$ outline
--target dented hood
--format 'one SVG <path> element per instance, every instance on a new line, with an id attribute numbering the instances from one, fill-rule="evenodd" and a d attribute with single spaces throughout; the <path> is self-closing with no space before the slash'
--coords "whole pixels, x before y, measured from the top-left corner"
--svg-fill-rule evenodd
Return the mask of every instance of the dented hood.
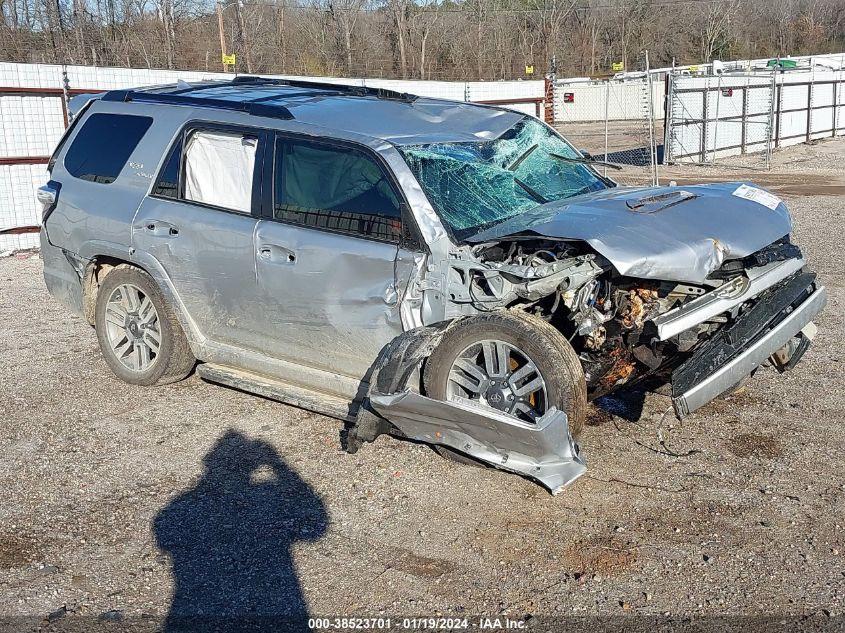
<path id="1" fill-rule="evenodd" d="M 736 182 L 677 187 L 614 188 L 544 204 L 471 237 L 471 242 L 484 242 L 514 236 L 536 236 L 583 241 L 611 262 L 620 274 L 639 278 L 700 283 L 726 260 L 748 256 L 791 232 L 791 218 L 784 204 L 775 196 L 749 183 Z"/>

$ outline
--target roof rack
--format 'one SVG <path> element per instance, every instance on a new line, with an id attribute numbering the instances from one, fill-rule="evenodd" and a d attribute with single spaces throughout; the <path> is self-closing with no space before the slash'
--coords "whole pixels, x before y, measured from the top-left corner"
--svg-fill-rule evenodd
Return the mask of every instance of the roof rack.
<path id="1" fill-rule="evenodd" d="M 101 99 L 102 101 L 123 102 L 156 103 L 202 107 L 244 112 L 252 115 L 287 120 L 295 119 L 292 113 L 285 106 L 264 102 L 257 102 L 228 100 L 196 97 L 180 93 L 157 93 L 128 90 L 114 90 L 105 93 Z"/>
<path id="2" fill-rule="evenodd" d="M 417 95 L 397 91 L 383 88 L 379 88 L 322 82 L 308 80 L 273 78 L 268 78 L 257 76 L 241 75 L 234 78 L 230 84 L 235 85 L 276 85 L 320 89 L 353 96 L 374 96 L 380 99 L 385 99 L 412 102 L 418 99 Z"/>

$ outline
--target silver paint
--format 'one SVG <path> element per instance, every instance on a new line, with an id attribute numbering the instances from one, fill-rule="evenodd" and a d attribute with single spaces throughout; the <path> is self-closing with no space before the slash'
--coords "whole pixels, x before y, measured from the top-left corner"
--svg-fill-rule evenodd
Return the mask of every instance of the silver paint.
<path id="1" fill-rule="evenodd" d="M 721 183 L 683 187 L 697 196 L 649 213 L 637 212 L 628 206 L 629 202 L 679 190 L 671 187 L 643 188 L 615 188 L 545 204 L 472 237 L 473 242 L 493 241 L 513 235 L 527 235 L 583 241 L 609 260 L 620 274 L 638 278 L 701 283 L 726 260 L 745 257 L 789 234 L 792 228 L 790 215 L 783 203 L 773 210 L 761 204 L 731 195 L 740 183 Z"/>
<path id="2" fill-rule="evenodd" d="M 735 385 L 782 347 L 805 327 L 821 312 L 827 301 L 827 292 L 825 287 L 821 286 L 800 305 L 761 338 L 746 348 L 737 356 L 721 366 L 714 373 L 679 396 L 673 398 L 673 404 L 677 417 L 681 418 L 691 413 Z"/>
<path id="3" fill-rule="evenodd" d="M 408 391 L 394 394 L 372 394 L 369 399 L 374 409 L 386 417 L 410 438 L 427 443 L 448 446 L 497 468 L 521 474 L 538 481 L 553 494 L 558 494 L 586 472 L 586 462 L 577 443 L 571 437 L 566 415 L 553 407 L 534 424 L 522 422 L 512 417 L 489 410 L 454 402 L 439 401 Z"/>

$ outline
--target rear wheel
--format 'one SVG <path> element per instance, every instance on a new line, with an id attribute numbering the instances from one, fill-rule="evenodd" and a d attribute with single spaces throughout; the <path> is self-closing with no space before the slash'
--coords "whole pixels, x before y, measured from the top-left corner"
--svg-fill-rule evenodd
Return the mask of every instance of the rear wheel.
<path id="1" fill-rule="evenodd" d="M 106 276 L 98 291 L 95 315 L 95 325 L 99 343 L 105 360 L 114 374 L 128 383 L 146 386 L 167 384 L 180 380 L 189 374 L 196 361 L 191 352 L 186 338 L 177 320 L 165 302 L 154 280 L 145 272 L 127 265 L 117 267 Z"/>
<path id="2" fill-rule="evenodd" d="M 534 423 L 553 406 L 567 413 L 571 435 L 578 437 L 583 429 L 587 407 L 586 383 L 580 361 L 569 343 L 557 329 L 539 317 L 520 313 L 499 312 L 464 319 L 446 332 L 440 344 L 427 361 L 424 374 L 425 391 L 430 397 L 452 402 L 463 402 L 509 415 L 527 423 Z M 435 450 L 465 463 L 476 461 L 440 445 Z"/>

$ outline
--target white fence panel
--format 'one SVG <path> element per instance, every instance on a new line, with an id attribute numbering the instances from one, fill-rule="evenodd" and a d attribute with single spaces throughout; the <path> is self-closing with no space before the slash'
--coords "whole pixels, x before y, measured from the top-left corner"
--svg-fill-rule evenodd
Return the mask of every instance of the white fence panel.
<path id="1" fill-rule="evenodd" d="M 732 155 L 759 152 L 845 134 L 845 70 L 813 70 L 807 69 L 793 72 L 763 73 L 745 76 L 745 87 L 737 89 L 736 83 L 741 78 L 730 74 L 714 77 L 673 76 L 672 80 L 670 117 L 667 135 L 667 157 L 674 162 L 705 162 Z M 744 121 L 744 126 L 733 123 L 738 118 Z M 742 111 L 736 106 L 742 102 Z"/>
<path id="2" fill-rule="evenodd" d="M 544 97 L 545 84 L 544 80 L 527 80 L 523 81 L 468 82 L 466 82 L 468 101 L 480 101 L 537 98 Z"/>
<path id="3" fill-rule="evenodd" d="M 49 155 L 63 131 L 64 125 L 60 99 L 25 95 L 10 95 L 0 99 L 0 117 L 3 133 L 0 137 L 0 156 L 8 157 L 41 156 Z"/>
<path id="4" fill-rule="evenodd" d="M 559 79 L 555 84 L 554 113 L 555 123 L 604 121 L 606 115 L 608 120 L 616 121 L 637 119 L 641 117 L 644 102 L 642 80 L 627 81 L 585 81 L 573 82 Z M 654 119 L 659 120 L 664 117 L 664 95 L 665 89 L 663 81 L 655 81 L 652 85 L 652 101 L 654 109 Z M 565 95 L 571 95 L 571 99 Z"/>
<path id="5" fill-rule="evenodd" d="M 46 165 L 25 165 L 0 165 L 0 227 L 13 227 L 40 224 L 40 208 L 34 196 L 35 190 L 47 180 Z M 0 236 L 0 253 L 11 251 L 38 247 L 39 239 L 38 234 L 23 234 Z"/>
<path id="6" fill-rule="evenodd" d="M 671 79 L 668 125 L 666 132 L 666 154 L 668 162 L 709 162 L 726 157 L 768 150 L 770 141 L 772 95 L 773 83 L 771 75 L 730 75 L 708 77 L 676 75 Z"/>

